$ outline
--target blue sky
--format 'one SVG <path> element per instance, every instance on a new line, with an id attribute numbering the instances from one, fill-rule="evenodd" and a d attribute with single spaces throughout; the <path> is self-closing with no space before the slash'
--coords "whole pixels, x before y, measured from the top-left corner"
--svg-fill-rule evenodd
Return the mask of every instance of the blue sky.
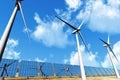
<path id="1" fill-rule="evenodd" d="M 111 64 L 107 54 L 107 50 L 103 47 L 103 43 L 98 39 L 101 38 L 106 41 L 109 33 L 110 38 L 111 46 L 120 61 L 120 27 L 119 23 L 120 19 L 120 0 L 58 0 L 52 0 L 52 2 L 49 0 L 29 0 L 31 1 L 24 0 L 21 5 L 22 5 L 23 10 L 24 14 L 30 34 L 30 40 L 29 40 L 25 31 L 24 25 L 20 12 L 18 12 L 15 20 L 13 26 L 9 39 L 6 49 L 4 53 L 4 58 L 14 59 L 25 60 L 40 61 L 45 62 L 65 64 L 74 64 L 72 65 L 78 64 L 77 48 L 76 45 L 75 35 L 71 34 L 72 33 L 72 29 L 70 28 L 55 17 L 55 15 L 56 15 L 67 21 L 76 27 L 80 25 L 81 21 L 86 18 L 86 20 L 83 26 L 82 27 L 81 32 L 88 46 L 90 51 L 93 55 L 90 57 L 79 37 L 79 39 L 81 48 L 82 56 L 83 54 L 84 65 L 88 66 L 107 67 L 111 67 Z M 2 35 L 14 8 L 15 1 L 9 0 L 1 0 L 0 3 L 0 36 L 3 36 Z M 117 66 L 120 67 L 119 63 L 116 63 Z M 113 59 L 115 59 L 114 56 Z"/>

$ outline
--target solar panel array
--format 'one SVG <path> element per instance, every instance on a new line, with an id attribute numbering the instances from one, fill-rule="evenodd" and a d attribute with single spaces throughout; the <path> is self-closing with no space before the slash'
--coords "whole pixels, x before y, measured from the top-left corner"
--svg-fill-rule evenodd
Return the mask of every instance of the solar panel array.
<path id="1" fill-rule="evenodd" d="M 23 77 L 30 76 L 47 76 L 45 77 L 50 76 L 81 76 L 80 69 L 80 67 L 76 65 L 72 65 L 60 64 L 54 64 L 43 62 L 27 61 L 23 61 L 19 62 L 18 60 L 4 59 L 2 59 L 0 66 L 0 75 L 4 77 L 7 77 L 7 73 L 9 77 L 15 77 L 15 76 L 18 71 L 20 77 L 21 76 L 25 76 Z M 91 67 L 85 66 L 85 72 L 87 76 L 108 76 L 115 75 L 115 73 L 113 69 L 109 68 L 92 67 Z"/>

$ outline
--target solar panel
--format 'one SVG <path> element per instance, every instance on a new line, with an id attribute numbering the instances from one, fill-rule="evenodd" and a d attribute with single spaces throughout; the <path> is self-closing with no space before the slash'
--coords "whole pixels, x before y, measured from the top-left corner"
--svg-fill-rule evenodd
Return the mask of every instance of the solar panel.
<path id="1" fill-rule="evenodd" d="M 89 69 L 91 72 L 90 71 L 91 76 L 96 76 L 97 74 L 96 69 L 93 67 L 89 67 Z"/>
<path id="2" fill-rule="evenodd" d="M 105 72 L 104 68 L 99 68 L 99 69 L 101 72 L 101 76 L 103 76 L 107 75 L 106 70 Z"/>
<path id="3" fill-rule="evenodd" d="M 54 73 L 52 68 L 52 64 L 50 63 L 42 63 L 44 62 L 40 63 L 40 68 L 41 66 L 40 72 L 41 76 L 54 76 Z"/>
<path id="4" fill-rule="evenodd" d="M 54 68 L 56 73 L 56 76 L 65 76 L 66 74 L 66 73 L 64 69 L 64 65 L 62 64 L 54 64 Z"/>
<path id="5" fill-rule="evenodd" d="M 77 76 L 74 66 L 75 65 L 64 65 L 64 69 L 66 73 L 66 76 Z"/>
<path id="6" fill-rule="evenodd" d="M 112 74 L 110 75 L 115 75 L 115 73 L 114 69 L 109 68 L 108 71 Z"/>
<path id="7" fill-rule="evenodd" d="M 74 70 L 76 74 L 76 76 L 81 76 L 81 73 L 80 66 L 76 65 L 72 66 L 74 67 Z"/>
<path id="8" fill-rule="evenodd" d="M 38 71 L 37 68 L 37 62 L 31 61 L 22 61 L 20 64 L 19 69 L 20 67 L 19 72 L 19 76 L 37 76 Z"/>
<path id="9" fill-rule="evenodd" d="M 11 77 L 15 77 L 17 70 L 19 74 L 19 76 L 25 76 L 23 77 L 27 76 L 25 77 L 30 76 L 81 76 L 80 66 L 79 65 L 75 65 L 61 64 L 53 64 L 44 62 L 28 61 L 24 61 L 18 62 L 18 60 L 6 59 L 2 59 L 1 63 L 0 64 L 0 75 L 4 77 L 7 77 L 7 74 L 8 72 L 8 76 Z M 95 67 L 85 66 L 85 72 L 86 76 L 111 76 L 115 75 L 115 73 L 114 69 L 108 68 Z M 4 69 L 6 69 L 7 70 L 7 73 L 5 71 Z M 3 68 L 6 66 L 5 65 L 9 67 Z M 119 72 L 120 74 L 120 69 Z"/>
<path id="10" fill-rule="evenodd" d="M 88 66 L 85 66 L 85 73 L 87 76 L 91 76 L 91 74 L 92 76 L 91 71 Z"/>
<path id="11" fill-rule="evenodd" d="M 96 74 L 97 76 L 101 76 L 102 74 L 101 70 L 99 69 L 101 68 L 94 68 L 96 72 Z"/>
<path id="12" fill-rule="evenodd" d="M 0 64 L 0 75 L 3 77 L 8 77 L 6 76 L 14 77 L 16 73 L 17 68 L 18 60 L 12 60 L 6 59 L 2 59 L 1 63 Z M 6 71 L 5 72 L 5 70 L 6 70 Z M 7 72 L 7 73 L 6 74 L 6 72 Z"/>
<path id="13" fill-rule="evenodd" d="M 109 68 L 104 68 L 105 74 L 106 75 L 110 76 L 111 75 L 111 71 L 110 73 Z"/>

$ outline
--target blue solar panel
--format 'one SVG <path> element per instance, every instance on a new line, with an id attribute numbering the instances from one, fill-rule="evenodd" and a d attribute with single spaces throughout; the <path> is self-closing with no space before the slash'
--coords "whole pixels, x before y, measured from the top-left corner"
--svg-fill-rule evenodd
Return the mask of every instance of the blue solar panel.
<path id="1" fill-rule="evenodd" d="M 106 74 L 106 70 L 105 72 L 104 68 L 99 68 L 100 72 L 101 72 L 101 76 L 104 76 Z"/>
<path id="2" fill-rule="evenodd" d="M 77 76 L 76 73 L 75 69 L 73 65 L 64 65 L 64 69 L 66 73 L 66 76 Z"/>
<path id="3" fill-rule="evenodd" d="M 85 66 L 85 73 L 87 76 L 91 76 L 91 71 L 88 66 Z"/>
<path id="4" fill-rule="evenodd" d="M 100 77 L 101 74 L 99 70 L 99 68 L 92 67 L 94 68 L 91 68 L 95 70 L 94 71 L 95 75 L 99 75 Z"/>
<path id="5" fill-rule="evenodd" d="M 38 69 L 37 65 L 38 63 L 37 62 L 29 61 L 23 61 L 20 63 L 19 70 L 19 76 L 37 76 L 38 70 L 36 69 Z"/>
<path id="6" fill-rule="evenodd" d="M 97 74 L 95 67 L 89 67 L 90 72 L 91 76 L 96 76 Z"/>
<path id="7" fill-rule="evenodd" d="M 7 75 L 11 77 L 14 77 L 16 73 L 17 68 L 18 60 L 12 60 L 6 59 L 2 59 L 1 63 L 0 64 L 0 75 L 3 77 L 7 77 Z M 6 64 L 6 68 L 5 66 Z M 6 70 L 6 71 L 5 72 L 5 70 Z M 6 74 L 6 72 L 7 72 L 7 73 Z M 3 75 L 2 76 L 2 74 L 3 74 Z"/>
<path id="8" fill-rule="evenodd" d="M 54 73 L 52 68 L 52 64 L 50 63 L 42 63 L 44 62 L 40 63 L 40 69 L 41 67 L 40 72 L 41 76 L 54 76 Z"/>
<path id="9" fill-rule="evenodd" d="M 76 74 L 76 76 L 81 76 L 81 73 L 80 66 L 74 65 L 74 69 Z"/>
<path id="10" fill-rule="evenodd" d="M 109 68 L 108 67 L 108 71 L 112 74 L 110 75 L 115 75 L 115 73 L 113 69 Z"/>
<path id="11" fill-rule="evenodd" d="M 104 68 L 105 74 L 106 75 L 110 76 L 111 74 L 109 70 L 110 69 Z"/>
<path id="12" fill-rule="evenodd" d="M 65 70 L 64 69 L 64 65 L 62 64 L 54 64 L 54 68 L 55 70 L 56 76 L 65 76 L 66 74 Z"/>
<path id="13" fill-rule="evenodd" d="M 9 78 L 10 77 L 15 77 L 17 70 L 19 74 L 19 76 L 81 76 L 80 66 L 76 65 L 72 65 L 60 64 L 54 64 L 43 62 L 28 61 L 24 61 L 18 62 L 18 60 L 4 59 L 3 58 L 0 64 L 0 75 L 4 76 L 2 77 L 7 77 L 7 74 L 8 73 Z M 85 72 L 86 76 L 109 76 L 113 75 L 111 76 L 115 75 L 115 73 L 114 69 L 109 68 L 105 68 L 93 67 L 85 66 Z M 9 67 L 6 67 L 7 72 L 7 73 L 6 74 L 5 70 L 3 68 L 5 65 Z M 120 74 L 120 69 L 119 72 Z"/>

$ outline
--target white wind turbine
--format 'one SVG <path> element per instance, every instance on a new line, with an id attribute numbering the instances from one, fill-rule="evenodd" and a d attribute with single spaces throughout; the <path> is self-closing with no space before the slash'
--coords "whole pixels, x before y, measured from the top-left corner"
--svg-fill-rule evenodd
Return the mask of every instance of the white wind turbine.
<path id="1" fill-rule="evenodd" d="M 107 48 L 108 54 L 109 56 L 113 67 L 117 78 L 120 78 L 119 73 L 116 66 L 115 66 L 114 62 L 112 58 L 112 55 L 113 53 L 113 55 L 117 61 L 118 63 L 119 61 L 115 54 L 110 46 L 109 37 L 108 35 L 108 41 L 106 43 L 104 40 L 100 39 L 105 45 L 102 45 Z M 109 52 L 112 52 L 112 54 L 111 53 Z"/>
<path id="2" fill-rule="evenodd" d="M 20 10 L 24 24 L 24 25 L 26 29 L 27 35 L 28 33 L 28 38 L 30 38 L 28 32 L 28 30 L 24 16 L 21 5 L 21 1 L 23 0 L 16 0 L 16 2 L 15 7 L 11 16 L 7 25 L 3 34 L 1 38 L 0 47 L 0 63 L 2 58 L 7 42 L 11 31 L 16 15 L 19 10 Z"/>
<path id="3" fill-rule="evenodd" d="M 71 33 L 76 34 L 76 40 L 78 51 L 78 56 L 80 67 L 81 72 L 81 76 L 82 80 L 86 80 L 86 78 L 84 66 L 82 58 L 82 54 L 80 50 L 80 46 L 79 42 L 78 35 L 79 34 L 82 41 L 90 55 L 91 55 L 91 54 L 84 40 L 80 30 L 81 30 L 81 28 L 84 23 L 86 19 L 87 18 L 84 19 L 78 28 L 75 27 L 67 22 L 56 16 L 57 18 L 66 24 L 73 29 L 75 30 Z"/>

